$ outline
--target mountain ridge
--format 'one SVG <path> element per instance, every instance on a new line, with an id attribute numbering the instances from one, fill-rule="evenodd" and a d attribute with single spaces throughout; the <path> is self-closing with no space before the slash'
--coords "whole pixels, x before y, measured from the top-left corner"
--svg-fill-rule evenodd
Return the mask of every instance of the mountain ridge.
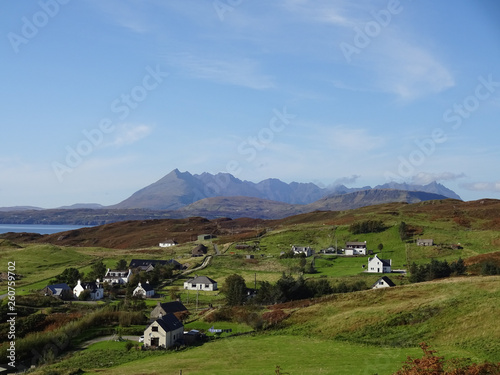
<path id="1" fill-rule="evenodd" d="M 126 199 L 108 208 L 136 208 L 176 210 L 206 198 L 221 197 L 234 197 L 238 196 L 253 197 L 291 204 L 299 204 L 306 205 L 326 197 L 351 193 L 358 191 L 377 189 L 391 189 L 409 191 L 419 191 L 436 194 L 455 199 L 461 199 L 456 193 L 435 181 L 425 185 L 419 185 L 393 182 L 382 185 L 378 185 L 374 188 L 367 186 L 360 188 L 348 188 L 344 185 L 340 185 L 323 188 L 313 183 L 303 183 L 295 182 L 287 183 L 275 178 L 266 179 L 256 183 L 240 179 L 228 173 L 221 173 L 213 174 L 206 172 L 199 174 L 193 174 L 175 169 L 159 180 L 139 190 Z"/>

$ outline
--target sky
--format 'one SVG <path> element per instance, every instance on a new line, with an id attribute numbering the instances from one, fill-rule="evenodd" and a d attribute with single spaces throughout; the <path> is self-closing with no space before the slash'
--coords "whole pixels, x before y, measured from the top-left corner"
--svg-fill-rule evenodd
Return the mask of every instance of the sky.
<path id="1" fill-rule="evenodd" d="M 0 152 L 0 207 L 26 205 L 51 208 L 78 203 L 116 204 L 176 168 L 194 174 L 223 172 L 254 182 L 276 177 L 286 182 L 312 182 L 322 187 L 343 183 L 349 187 L 374 186 L 392 181 L 425 184 L 435 180 L 454 190 L 465 200 L 500 197 L 500 126 L 500 3 L 496 0 L 268 0 L 42 0 L 38 1 L 5 1 L 0 3 L 0 122 L 2 130 Z"/>

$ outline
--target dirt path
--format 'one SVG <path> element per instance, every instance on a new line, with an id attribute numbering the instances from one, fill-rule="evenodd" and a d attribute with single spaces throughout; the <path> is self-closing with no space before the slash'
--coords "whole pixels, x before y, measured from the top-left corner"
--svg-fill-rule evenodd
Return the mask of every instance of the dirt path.
<path id="1" fill-rule="evenodd" d="M 111 336 L 106 336 L 95 338 L 91 340 L 89 340 L 81 344 L 81 348 L 86 348 L 91 345 L 98 342 L 109 341 L 116 340 L 118 339 L 118 335 L 109 335 Z M 127 340 L 134 341 L 138 343 L 140 336 L 122 336 L 122 339 Z"/>

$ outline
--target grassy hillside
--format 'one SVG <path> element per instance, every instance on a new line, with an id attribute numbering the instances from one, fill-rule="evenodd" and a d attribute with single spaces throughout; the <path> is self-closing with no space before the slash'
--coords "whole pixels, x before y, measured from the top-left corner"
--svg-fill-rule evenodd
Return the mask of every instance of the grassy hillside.
<path id="1" fill-rule="evenodd" d="M 87 355 L 87 350 L 77 353 L 51 368 L 60 370 L 80 368 L 91 374 L 178 374 L 181 369 L 184 374 L 272 374 L 278 365 L 289 374 L 391 374 L 399 368 L 408 355 L 420 356 L 421 352 L 417 345 L 423 340 L 448 358 L 469 358 L 473 361 L 500 361 L 500 326 L 495 322 L 500 311 L 500 276 L 488 277 L 458 278 L 380 290 L 373 290 L 326 297 L 320 300 L 307 301 L 302 308 L 298 302 L 274 306 L 291 314 L 280 327 L 248 335 L 215 340 L 200 346 L 178 351 L 169 351 L 162 355 L 138 359 L 134 352 L 130 354 L 128 364 L 124 351 Z"/>

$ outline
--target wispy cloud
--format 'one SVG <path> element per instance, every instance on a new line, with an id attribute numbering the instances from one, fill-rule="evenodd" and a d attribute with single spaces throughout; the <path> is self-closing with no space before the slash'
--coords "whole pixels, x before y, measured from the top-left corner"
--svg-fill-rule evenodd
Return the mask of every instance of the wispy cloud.
<path id="1" fill-rule="evenodd" d="M 467 190 L 472 191 L 479 191 L 496 192 L 500 192 L 500 181 L 496 182 L 478 182 L 462 184 L 461 183 L 461 187 Z"/>
<path id="2" fill-rule="evenodd" d="M 140 2 L 133 2 L 125 0 L 111 0 L 107 1 L 91 1 L 87 3 L 92 6 L 96 7 L 99 11 L 106 15 L 111 22 L 132 32 L 142 34 L 151 31 L 152 24 L 149 16 Z"/>
<path id="3" fill-rule="evenodd" d="M 425 95 L 438 93 L 454 86 L 455 82 L 453 77 L 449 70 L 429 51 L 421 47 L 409 44 L 408 42 L 396 38 L 386 44 L 375 52 L 377 56 L 375 61 L 379 61 L 374 66 L 378 76 L 378 84 L 384 91 L 396 94 L 403 99 L 411 100 Z"/>
<path id="4" fill-rule="evenodd" d="M 359 175 L 350 175 L 352 176 L 338 178 L 333 182 L 332 186 L 345 185 L 354 184 L 361 176 Z"/>
<path id="5" fill-rule="evenodd" d="M 425 185 L 430 183 L 434 181 L 454 181 L 458 179 L 466 177 L 465 173 L 460 173 L 458 174 L 450 172 L 434 173 L 421 172 L 411 177 L 411 183 L 414 184 Z"/>
<path id="6" fill-rule="evenodd" d="M 152 131 L 153 127 L 148 125 L 142 124 L 137 125 L 129 124 L 122 124 L 117 126 L 113 133 L 114 139 L 105 146 L 115 146 L 119 147 L 132 144 L 150 135 Z"/>
<path id="7" fill-rule="evenodd" d="M 356 23 L 351 18 L 346 15 L 347 7 L 350 3 L 342 1 L 338 1 L 334 2 L 328 1 L 292 0 L 285 0 L 283 3 L 283 7 L 290 12 L 300 15 L 305 20 L 316 23 L 319 22 L 325 23 L 337 26 L 348 27 L 353 27 Z"/>
<path id="8" fill-rule="evenodd" d="M 195 56 L 191 54 L 179 54 L 169 57 L 168 62 L 187 73 L 190 77 L 207 80 L 218 83 L 240 86 L 260 90 L 274 88 L 273 77 L 260 73 L 260 66 L 258 62 L 250 59 L 242 59 L 230 58 L 226 59 L 204 58 Z"/>

